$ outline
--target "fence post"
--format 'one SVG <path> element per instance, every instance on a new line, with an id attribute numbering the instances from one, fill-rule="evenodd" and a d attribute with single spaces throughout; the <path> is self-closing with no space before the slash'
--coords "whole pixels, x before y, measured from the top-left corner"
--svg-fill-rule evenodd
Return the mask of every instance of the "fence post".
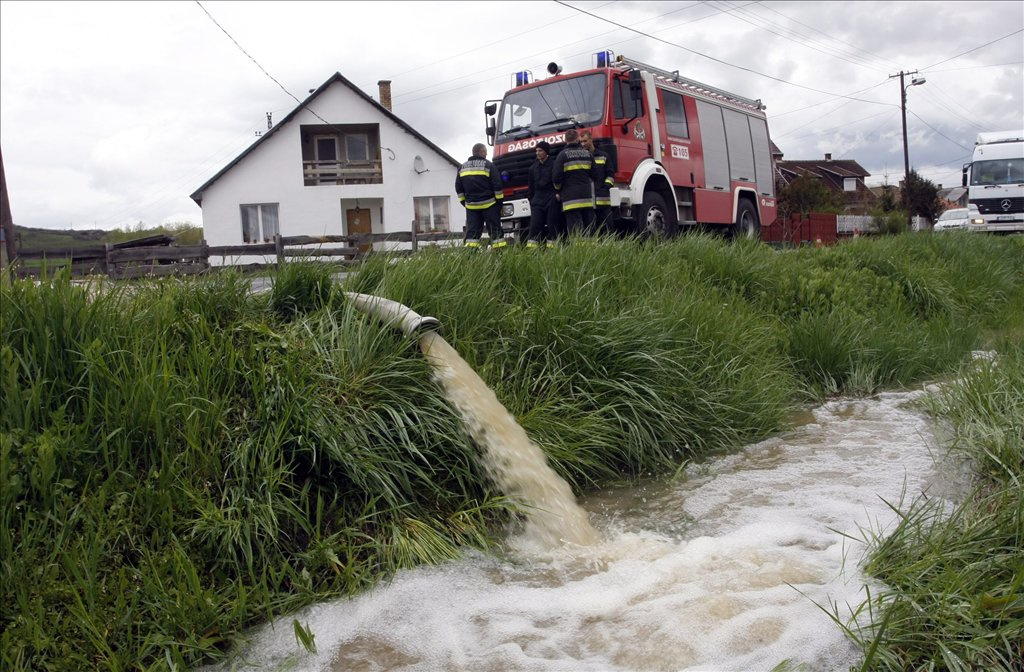
<path id="1" fill-rule="evenodd" d="M 411 225 L 411 250 L 413 253 L 417 252 L 418 248 L 417 232 L 416 219 L 414 218 Z"/>
<path id="2" fill-rule="evenodd" d="M 284 250 L 282 238 L 280 233 L 276 233 L 274 238 L 275 242 L 276 255 L 277 261 L 277 266 L 279 270 L 284 262 Z"/>
<path id="3" fill-rule="evenodd" d="M 114 270 L 112 266 L 111 259 L 112 243 L 104 243 L 104 270 L 107 276 L 112 278 L 115 277 Z"/>

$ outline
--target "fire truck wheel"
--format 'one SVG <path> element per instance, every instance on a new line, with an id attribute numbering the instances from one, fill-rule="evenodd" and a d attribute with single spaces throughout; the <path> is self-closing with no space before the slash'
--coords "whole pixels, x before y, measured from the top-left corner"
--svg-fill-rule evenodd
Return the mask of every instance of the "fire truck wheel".
<path id="1" fill-rule="evenodd" d="M 754 206 L 747 200 L 740 200 L 738 204 L 736 220 L 732 227 L 730 232 L 733 239 L 752 239 L 756 240 L 760 239 L 760 227 Z"/>
<path id="2" fill-rule="evenodd" d="M 638 220 L 640 227 L 640 234 L 644 237 L 664 238 L 674 236 L 678 229 L 675 219 L 669 211 L 662 196 L 658 192 L 650 191 L 645 194 L 641 207 Z"/>

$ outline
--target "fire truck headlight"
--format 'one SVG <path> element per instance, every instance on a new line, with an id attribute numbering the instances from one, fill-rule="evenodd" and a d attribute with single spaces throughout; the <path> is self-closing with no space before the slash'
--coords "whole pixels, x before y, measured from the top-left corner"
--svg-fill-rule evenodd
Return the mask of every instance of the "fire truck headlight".
<path id="1" fill-rule="evenodd" d="M 501 217 L 511 217 L 514 213 L 514 209 L 513 204 L 509 203 L 507 204 L 503 204 L 501 210 Z"/>

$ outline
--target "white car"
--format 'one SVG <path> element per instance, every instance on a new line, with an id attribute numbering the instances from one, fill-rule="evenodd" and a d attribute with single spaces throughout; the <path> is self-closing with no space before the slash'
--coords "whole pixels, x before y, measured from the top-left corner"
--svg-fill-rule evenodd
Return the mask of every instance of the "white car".
<path id="1" fill-rule="evenodd" d="M 955 208 L 947 210 L 941 214 L 935 223 L 933 229 L 936 232 L 954 230 L 965 230 L 969 228 L 968 208 Z"/>

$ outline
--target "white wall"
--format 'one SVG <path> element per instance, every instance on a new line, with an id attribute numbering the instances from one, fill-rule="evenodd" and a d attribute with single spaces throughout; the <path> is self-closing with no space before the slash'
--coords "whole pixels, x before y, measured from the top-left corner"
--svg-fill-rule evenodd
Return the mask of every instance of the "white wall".
<path id="1" fill-rule="evenodd" d="M 306 108 L 301 111 L 204 191 L 202 198 L 202 214 L 205 240 L 212 246 L 242 244 L 240 204 L 279 203 L 280 235 L 346 235 L 343 207 L 353 207 L 356 200 L 371 212 L 372 233 L 409 232 L 414 215 L 413 198 L 424 196 L 449 196 L 450 229 L 461 232 L 465 224 L 465 211 L 458 201 L 454 187 L 457 168 L 432 148 L 405 130 L 341 82 L 336 82 L 309 103 L 316 114 L 331 123 L 344 124 L 379 123 L 383 184 L 304 186 L 301 148 L 300 125 L 321 125 L 325 123 Z M 263 258 L 223 259 L 227 263 L 250 263 Z M 421 156 L 423 173 L 417 174 L 413 164 L 416 156 Z M 384 220 L 379 219 L 382 205 Z M 210 263 L 221 263 L 218 257 Z"/>

